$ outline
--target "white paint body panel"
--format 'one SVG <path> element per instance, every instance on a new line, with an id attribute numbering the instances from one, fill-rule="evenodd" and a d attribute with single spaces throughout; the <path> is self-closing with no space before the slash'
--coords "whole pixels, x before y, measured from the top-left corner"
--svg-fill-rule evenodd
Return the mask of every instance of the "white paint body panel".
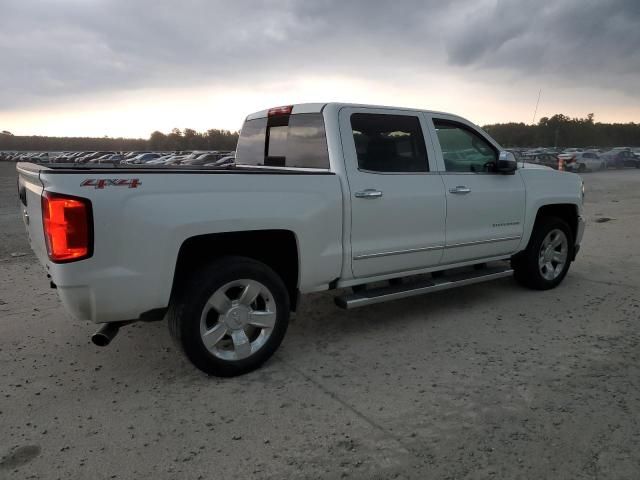
<path id="1" fill-rule="evenodd" d="M 435 114 L 473 125 L 458 117 L 428 111 L 336 103 L 295 105 L 294 112 L 323 112 L 331 172 L 287 174 L 272 170 L 267 173 L 180 171 L 169 170 L 155 173 L 134 170 L 79 169 L 71 172 L 19 164 L 18 169 L 28 194 L 29 233 L 32 247 L 51 275 L 66 308 L 77 318 L 103 322 L 137 319 L 143 312 L 168 306 L 179 248 L 188 238 L 205 234 L 261 230 L 289 230 L 296 236 L 299 260 L 298 290 L 303 293 L 328 289 L 330 285 L 346 286 L 473 263 L 473 258 L 504 259 L 526 247 L 539 207 L 556 203 L 574 204 L 581 214 L 581 183 L 578 175 L 546 169 L 522 168 L 513 175 L 447 175 L 431 120 Z M 378 113 L 408 114 L 420 117 L 429 159 L 430 172 L 422 174 L 375 174 L 358 170 L 348 118 L 350 112 L 367 110 Z M 94 255 L 89 259 L 66 264 L 54 264 L 46 258 L 39 198 L 43 190 L 89 198 L 92 202 L 94 222 Z M 86 178 L 140 179 L 140 188 L 113 187 L 98 189 L 79 186 Z M 510 236 L 520 236 L 518 240 L 482 244 L 470 247 L 432 248 Z M 474 197 L 454 198 L 447 192 L 451 185 L 463 183 L 471 187 Z M 383 198 L 375 200 L 354 199 L 354 192 L 373 187 L 384 191 Z M 250 115 L 252 119 L 267 115 L 266 111 Z M 496 223 L 514 223 L 493 228 Z"/>

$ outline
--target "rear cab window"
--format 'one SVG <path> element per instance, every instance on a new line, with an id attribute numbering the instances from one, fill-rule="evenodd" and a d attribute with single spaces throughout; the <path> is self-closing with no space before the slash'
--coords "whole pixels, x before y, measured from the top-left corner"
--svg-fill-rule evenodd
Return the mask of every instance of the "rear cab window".
<path id="1" fill-rule="evenodd" d="M 330 167 L 324 121 L 322 113 L 279 114 L 276 115 L 247 120 L 243 125 L 238 142 L 236 154 L 236 163 L 240 165 L 321 169 L 328 170 Z"/>

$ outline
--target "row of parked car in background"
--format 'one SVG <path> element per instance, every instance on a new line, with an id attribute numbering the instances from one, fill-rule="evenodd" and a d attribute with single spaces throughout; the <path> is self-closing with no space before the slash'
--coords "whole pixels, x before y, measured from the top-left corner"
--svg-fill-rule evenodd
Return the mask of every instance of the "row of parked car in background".
<path id="1" fill-rule="evenodd" d="M 28 161 L 38 163 L 54 163 L 131 165 L 166 166 L 186 165 L 191 166 L 221 166 L 235 163 L 235 151 L 185 151 L 163 152 L 141 151 L 122 152 L 106 151 L 89 151 L 87 152 L 0 152 L 0 160 L 11 161 Z M 571 148 L 560 150 L 552 148 L 510 149 L 519 161 L 544 165 L 555 169 L 579 172 L 602 170 L 609 168 L 640 167 L 640 148 L 617 147 L 612 149 L 603 149 L 593 148 L 585 149 Z"/>
<path id="2" fill-rule="evenodd" d="M 569 148 L 562 150 L 550 148 L 522 149 L 515 149 L 511 150 L 519 161 L 544 165 L 556 169 L 577 172 L 585 172 L 615 168 L 633 167 L 640 168 L 640 148 L 618 147 L 611 149 L 589 148 L 585 149 Z"/>
<path id="3" fill-rule="evenodd" d="M 0 152 L 0 160 L 11 161 L 27 161 L 37 163 L 55 163 L 88 164 L 94 166 L 99 164 L 122 165 L 143 165 L 170 166 L 182 165 L 197 166 L 221 166 L 235 163 L 235 151 L 186 151 L 164 152 L 138 151 L 125 152 L 103 151 L 88 151 L 86 152 Z"/>

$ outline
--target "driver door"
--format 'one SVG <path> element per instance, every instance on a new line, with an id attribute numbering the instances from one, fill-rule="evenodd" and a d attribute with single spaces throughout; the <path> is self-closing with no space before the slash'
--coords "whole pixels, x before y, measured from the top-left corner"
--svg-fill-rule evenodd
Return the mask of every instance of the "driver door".
<path id="1" fill-rule="evenodd" d="M 446 201 L 446 237 L 442 264 L 448 264 L 485 259 L 514 253 L 519 246 L 523 232 L 525 204 L 525 187 L 518 170 L 513 174 L 501 174 L 493 171 L 499 155 L 498 147 L 471 124 L 464 123 L 459 118 L 442 115 L 431 119 L 430 126 L 436 147 L 441 177 L 444 181 Z"/>

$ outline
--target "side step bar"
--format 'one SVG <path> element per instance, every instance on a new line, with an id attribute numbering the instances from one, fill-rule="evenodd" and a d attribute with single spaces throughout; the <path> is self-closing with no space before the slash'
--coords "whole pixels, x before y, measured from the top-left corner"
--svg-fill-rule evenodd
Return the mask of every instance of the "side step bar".
<path id="1" fill-rule="evenodd" d="M 508 267 L 495 267 L 449 275 L 431 280 L 419 281 L 411 284 L 385 287 L 366 290 L 334 298 L 336 305 L 345 309 L 350 309 L 415 296 L 498 279 L 513 275 L 513 270 Z"/>

